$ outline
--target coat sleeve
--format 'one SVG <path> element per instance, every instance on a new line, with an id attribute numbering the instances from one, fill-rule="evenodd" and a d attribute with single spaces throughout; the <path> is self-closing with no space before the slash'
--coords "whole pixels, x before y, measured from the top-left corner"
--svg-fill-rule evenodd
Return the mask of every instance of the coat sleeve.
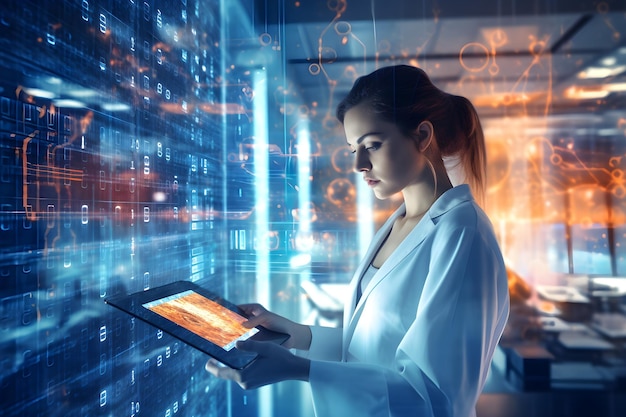
<path id="1" fill-rule="evenodd" d="M 334 328 L 318 326 L 310 326 L 311 332 L 311 345 L 308 351 L 297 351 L 298 355 L 314 360 L 338 361 L 341 360 L 342 334 L 342 328 Z"/>
<path id="2" fill-rule="evenodd" d="M 402 416 L 470 416 L 474 414 L 474 406 L 486 378 L 493 353 L 508 317 L 508 290 L 504 265 L 497 244 L 490 231 L 483 233 L 475 227 L 441 226 L 433 242 L 429 265 L 422 265 L 429 270 L 414 319 L 397 347 L 393 367 L 382 367 L 369 364 L 313 361 L 310 370 L 310 382 L 317 417 L 338 417 L 348 415 L 357 415 L 375 417 Z"/>

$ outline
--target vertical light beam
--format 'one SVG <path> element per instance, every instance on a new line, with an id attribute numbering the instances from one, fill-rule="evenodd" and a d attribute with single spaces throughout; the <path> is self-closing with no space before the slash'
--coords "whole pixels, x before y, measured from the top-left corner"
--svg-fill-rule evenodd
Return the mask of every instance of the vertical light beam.
<path id="1" fill-rule="evenodd" d="M 310 162 L 311 149 L 310 142 L 310 138 L 309 123 L 308 119 L 304 119 L 299 124 L 297 132 L 298 177 L 298 183 L 299 191 L 298 195 L 299 213 L 300 220 L 298 226 L 301 236 L 308 236 L 311 229 L 311 223 L 310 200 L 311 196 L 310 177 L 311 173 Z"/>
<path id="2" fill-rule="evenodd" d="M 372 204 L 372 192 L 360 176 L 355 174 L 355 182 L 357 185 L 356 196 L 357 202 L 356 207 L 357 213 L 357 230 L 359 246 L 359 259 L 364 258 L 370 243 L 373 237 L 374 227 Z"/>
<path id="3" fill-rule="evenodd" d="M 254 125 L 254 147 L 255 199 L 255 241 L 257 300 L 267 307 L 271 309 L 271 301 L 269 283 L 269 247 L 268 243 L 269 231 L 269 160 L 268 129 L 267 76 L 265 69 L 256 69 L 253 77 L 254 99 L 253 103 Z"/>
<path id="4" fill-rule="evenodd" d="M 254 153 L 255 193 L 255 242 L 256 264 L 256 292 L 258 302 L 271 309 L 270 273 L 269 256 L 269 166 L 268 115 L 267 74 L 265 68 L 260 68 L 254 71 L 253 80 L 254 97 L 253 102 L 254 132 Z M 271 417 L 273 413 L 272 392 L 271 386 L 259 389 L 259 417 Z"/>

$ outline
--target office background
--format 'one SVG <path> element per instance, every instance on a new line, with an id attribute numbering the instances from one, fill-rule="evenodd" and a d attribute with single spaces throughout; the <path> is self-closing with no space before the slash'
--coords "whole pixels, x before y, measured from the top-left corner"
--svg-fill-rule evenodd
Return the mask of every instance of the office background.
<path id="1" fill-rule="evenodd" d="M 258 302 L 297 321 L 338 326 L 345 286 L 376 228 L 400 201 L 378 201 L 351 170 L 351 158 L 333 108 L 358 77 L 384 65 L 403 63 L 423 67 L 441 89 L 471 98 L 481 115 L 488 145 L 488 191 L 485 207 L 495 226 L 509 270 L 512 313 L 478 409 L 479 416 L 622 416 L 626 407 L 626 6 L 623 1 L 494 1 L 485 3 L 419 0 L 185 0 L 163 1 L 114 0 L 4 1 L 0 9 L 0 405 L 3 416 L 313 416 L 306 384 L 292 382 L 248 392 L 205 373 L 205 355 L 103 303 L 104 297 L 145 290 L 177 280 L 192 280 L 237 302 Z"/>

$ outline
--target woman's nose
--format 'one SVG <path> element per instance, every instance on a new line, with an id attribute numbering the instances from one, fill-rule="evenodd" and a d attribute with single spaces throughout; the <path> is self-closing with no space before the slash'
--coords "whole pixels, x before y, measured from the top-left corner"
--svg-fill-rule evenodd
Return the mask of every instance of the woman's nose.
<path id="1" fill-rule="evenodd" d="M 371 168 L 371 164 L 365 152 L 358 150 L 357 150 L 355 154 L 354 170 L 356 173 L 369 171 Z"/>

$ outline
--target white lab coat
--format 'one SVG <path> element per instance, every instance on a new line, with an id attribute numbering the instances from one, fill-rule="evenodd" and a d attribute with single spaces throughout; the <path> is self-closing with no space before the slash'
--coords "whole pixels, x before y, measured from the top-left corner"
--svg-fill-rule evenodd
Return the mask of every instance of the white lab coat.
<path id="1" fill-rule="evenodd" d="M 443 194 L 376 273 L 356 305 L 356 294 L 360 278 L 388 234 L 396 218 L 404 213 L 403 205 L 395 212 L 376 234 L 350 285 L 352 296 L 345 303 L 343 330 L 312 326 L 312 341 L 308 356 L 312 360 L 309 375 L 314 407 L 317 417 L 449 416 L 466 417 L 475 415 L 475 404 L 486 379 L 493 354 L 508 318 L 509 306 L 507 279 L 504 263 L 489 220 L 473 199 L 467 185 L 459 185 Z"/>

